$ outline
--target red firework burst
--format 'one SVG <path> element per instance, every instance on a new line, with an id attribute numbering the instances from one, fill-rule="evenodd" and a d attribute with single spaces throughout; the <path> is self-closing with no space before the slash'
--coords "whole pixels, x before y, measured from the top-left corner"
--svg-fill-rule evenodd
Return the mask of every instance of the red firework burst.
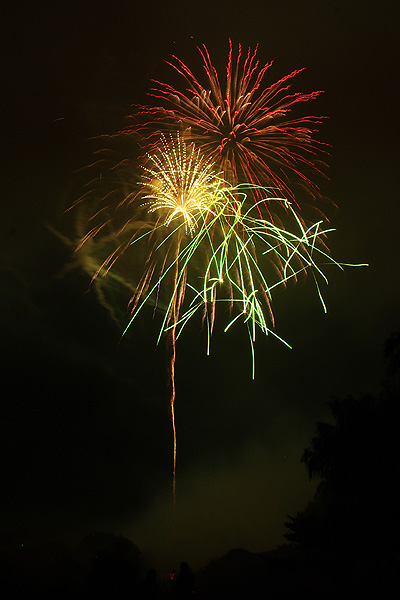
<path id="1" fill-rule="evenodd" d="M 153 79 L 154 86 L 148 94 L 164 102 L 161 106 L 136 106 L 136 116 L 145 121 L 124 131 L 140 131 L 146 144 L 151 144 L 159 133 L 179 129 L 188 141 L 192 141 L 221 168 L 224 178 L 234 184 L 245 182 L 270 187 L 274 196 L 279 195 L 298 204 L 298 185 L 316 197 L 320 194 L 315 179 L 323 174 L 324 166 L 320 156 L 327 153 L 327 145 L 313 138 L 318 126 L 325 117 L 306 116 L 291 118 L 291 112 L 294 105 L 317 98 L 323 92 L 300 93 L 289 93 L 291 80 L 304 69 L 296 70 L 270 85 L 264 85 L 265 75 L 273 63 L 269 62 L 261 66 L 257 56 L 258 46 L 243 53 L 240 43 L 235 57 L 230 39 L 224 91 L 220 83 L 220 79 L 205 45 L 199 48 L 207 78 L 206 87 L 202 85 L 188 66 L 174 55 L 168 64 L 187 82 L 182 91 L 168 84 Z"/>

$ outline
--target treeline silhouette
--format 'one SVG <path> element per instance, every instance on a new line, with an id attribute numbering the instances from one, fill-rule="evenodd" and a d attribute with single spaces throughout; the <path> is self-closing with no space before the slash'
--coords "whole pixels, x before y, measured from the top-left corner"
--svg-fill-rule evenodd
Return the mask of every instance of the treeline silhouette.
<path id="1" fill-rule="evenodd" d="M 111 533 L 96 533 L 85 537 L 75 548 L 56 542 L 30 545 L 21 542 L 16 534 L 7 537 L 3 535 L 0 539 L 0 589 L 1 597 L 7 599 L 17 599 L 31 597 L 62 600 L 71 599 L 121 600 L 125 599 L 154 600 L 165 598 L 183 600 L 194 597 L 195 577 L 187 562 L 182 562 L 172 574 L 157 574 L 154 568 L 148 567 L 140 551 L 134 543 L 122 536 L 117 536 Z"/>
<path id="2" fill-rule="evenodd" d="M 42 598 L 56 598 L 61 600 L 68 598 L 117 598 L 134 597 L 143 578 L 143 558 L 137 547 L 126 538 L 106 533 L 98 533 L 85 537 L 76 548 L 71 548 L 62 543 L 55 542 L 32 545 L 20 542 L 17 535 L 8 540 L 2 540 L 1 573 L 1 584 L 4 598 L 21 598 L 35 596 Z"/>
<path id="3" fill-rule="evenodd" d="M 380 394 L 376 397 L 367 395 L 359 398 L 332 399 L 329 404 L 333 419 L 331 423 L 320 422 L 310 447 L 305 450 L 302 458 L 311 479 L 319 480 L 314 500 L 305 509 L 294 517 L 289 517 L 287 539 L 296 545 L 304 559 L 313 564 L 339 591 L 350 589 L 380 592 L 400 587 L 400 472 L 399 449 L 400 355 L 400 333 L 393 333 L 385 344 L 384 355 L 387 362 L 387 373 Z"/>
<path id="4" fill-rule="evenodd" d="M 368 395 L 357 398 L 332 399 L 329 403 L 332 416 L 331 422 L 317 423 L 316 434 L 301 458 L 311 478 L 319 480 L 315 496 L 305 509 L 287 518 L 287 543 L 274 551 L 256 554 L 242 549 L 236 549 L 209 564 L 193 576 L 187 563 L 181 564 L 182 586 L 178 586 L 178 572 L 172 579 L 156 573 L 146 562 L 135 544 L 123 537 L 104 532 L 86 536 L 74 550 L 60 543 L 29 546 L 15 535 L 0 539 L 1 591 L 3 598 L 22 598 L 35 595 L 43 599 L 112 599 L 202 598 L 211 600 L 278 599 L 290 598 L 301 593 L 310 598 L 352 597 L 357 592 L 382 594 L 400 588 L 400 463 L 399 459 L 400 333 L 394 333 L 386 342 L 384 352 L 387 363 L 387 373 L 377 397 Z"/>

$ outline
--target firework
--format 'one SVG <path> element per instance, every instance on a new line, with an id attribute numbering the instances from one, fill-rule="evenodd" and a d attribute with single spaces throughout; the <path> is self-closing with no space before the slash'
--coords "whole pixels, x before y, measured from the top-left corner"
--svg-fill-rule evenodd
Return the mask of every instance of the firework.
<path id="1" fill-rule="evenodd" d="M 164 315 L 158 339 L 167 331 L 178 328 L 180 332 L 189 319 L 201 309 L 203 322 L 208 322 L 209 337 L 214 326 L 216 302 L 228 302 L 233 312 L 240 305 L 239 313 L 226 327 L 226 331 L 241 314 L 246 322 L 251 322 L 251 340 L 255 340 L 255 325 L 259 326 L 264 333 L 269 334 L 274 321 L 271 306 L 272 290 L 302 272 L 311 269 L 323 277 L 315 256 L 323 257 L 324 261 L 338 264 L 325 252 L 323 239 L 330 230 L 324 229 L 321 220 L 305 228 L 289 201 L 281 198 L 269 198 L 269 202 L 283 203 L 290 219 L 291 228 L 281 228 L 271 221 L 258 217 L 257 206 L 247 200 L 256 191 L 263 198 L 257 203 L 262 204 L 269 193 L 269 189 L 247 183 L 233 186 L 216 173 L 213 164 L 202 156 L 201 151 L 178 135 L 168 137 L 162 136 L 160 144 L 147 158 L 140 183 L 141 188 L 134 198 L 138 208 L 155 217 L 144 225 L 142 219 L 140 231 L 126 242 L 118 246 L 118 250 L 151 242 L 151 251 L 146 260 L 144 275 L 141 279 L 131 300 L 131 318 L 125 330 L 127 330 L 143 306 L 150 302 L 157 305 L 160 297 L 164 297 Z M 116 255 L 114 251 L 103 263 L 101 269 L 110 270 Z M 190 297 L 184 310 L 184 301 L 188 292 Z M 129 229 L 128 222 L 120 231 Z M 209 351 L 210 336 L 207 346 Z"/>
<path id="2" fill-rule="evenodd" d="M 320 195 L 316 180 L 323 174 L 325 165 L 320 159 L 327 152 L 327 145 L 315 139 L 315 131 L 325 117 L 308 116 L 292 117 L 292 110 L 296 105 L 317 98 L 322 92 L 303 93 L 290 91 L 292 79 L 304 69 L 296 70 L 273 83 L 265 83 L 266 76 L 273 63 L 260 64 L 257 55 L 258 46 L 244 53 L 240 43 L 235 56 L 230 40 L 228 59 L 224 84 L 212 62 L 206 46 L 199 47 L 205 73 L 205 85 L 200 80 L 184 62 L 175 56 L 168 63 L 183 80 L 182 89 L 177 89 L 167 83 L 155 81 L 150 93 L 162 105 L 135 107 L 137 124 L 127 128 L 126 132 L 140 132 L 142 143 L 152 144 L 160 132 L 181 130 L 187 140 L 199 145 L 204 156 L 211 158 L 222 172 L 224 179 L 234 185 L 245 182 L 271 189 L 268 196 L 277 196 L 289 200 L 296 206 L 299 202 L 299 190 L 315 197 Z M 255 194 L 256 202 L 260 196 Z"/>
<path id="3" fill-rule="evenodd" d="M 315 139 L 315 132 L 323 117 L 291 117 L 294 105 L 317 98 L 321 92 L 290 93 L 291 80 L 302 70 L 297 70 L 269 85 L 263 83 L 273 62 L 260 65 L 256 49 L 243 52 L 240 44 L 235 56 L 230 41 L 225 83 L 223 87 L 205 46 L 199 47 L 206 76 L 205 87 L 188 66 L 175 56 L 169 64 L 186 84 L 182 91 L 157 80 L 150 92 L 162 105 L 136 107 L 135 124 L 110 137 L 110 142 L 126 142 L 130 148 L 120 161 L 113 158 L 110 149 L 99 153 L 90 167 L 96 173 L 76 203 L 80 208 L 80 249 L 87 249 L 87 266 L 96 285 L 105 278 L 124 284 L 129 291 L 129 315 L 124 331 L 124 335 L 145 306 L 151 303 L 155 315 L 161 315 L 158 340 L 165 338 L 169 352 L 170 404 L 173 434 L 173 494 L 175 503 L 176 464 L 175 389 L 176 342 L 189 320 L 198 315 L 206 332 L 208 354 L 220 302 L 230 310 L 222 312 L 225 317 L 224 330 L 228 331 L 240 322 L 246 326 L 251 349 L 253 378 L 255 373 L 255 343 L 257 331 L 276 336 L 271 302 L 275 289 L 305 272 L 311 274 L 324 309 L 320 282 L 327 282 L 324 265 L 346 266 L 332 259 L 326 247 L 326 236 L 332 230 L 324 226 L 325 219 L 306 219 L 303 210 L 303 192 L 314 197 L 321 196 L 316 181 L 324 172 L 322 157 L 328 147 Z M 142 148 L 142 157 L 136 158 L 137 141 Z"/>

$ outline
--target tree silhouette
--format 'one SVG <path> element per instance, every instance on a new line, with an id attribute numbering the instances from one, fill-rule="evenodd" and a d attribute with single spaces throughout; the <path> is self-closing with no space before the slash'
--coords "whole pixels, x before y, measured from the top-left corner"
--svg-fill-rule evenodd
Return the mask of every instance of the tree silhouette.
<path id="1" fill-rule="evenodd" d="M 142 577 L 143 559 L 139 549 L 129 540 L 121 536 L 117 536 L 111 533 L 95 533 L 84 538 L 81 542 L 78 551 L 82 561 L 89 567 L 89 575 L 87 592 L 88 596 L 98 599 L 111 597 L 126 598 L 134 596 Z"/>
<path id="2" fill-rule="evenodd" d="M 302 460 L 306 467 L 310 478 L 319 480 L 314 501 L 295 517 L 289 517 L 287 539 L 295 543 L 308 557 L 335 568 L 337 572 L 343 573 L 357 585 L 391 581 L 394 570 L 393 564 L 399 555 L 400 545 L 400 519 L 399 514 L 400 482 L 398 439 L 400 351 L 400 334 L 396 333 L 385 343 L 385 356 L 388 360 L 387 379 L 383 382 L 382 391 L 377 398 L 368 395 L 360 398 L 333 399 L 329 403 L 333 423 L 319 422 L 310 446 L 304 452 Z"/>

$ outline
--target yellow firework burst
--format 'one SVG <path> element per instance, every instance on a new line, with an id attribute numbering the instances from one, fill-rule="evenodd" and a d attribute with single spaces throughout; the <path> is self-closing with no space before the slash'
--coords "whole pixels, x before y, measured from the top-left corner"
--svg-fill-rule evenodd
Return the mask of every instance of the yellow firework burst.
<path id="1" fill-rule="evenodd" d="M 182 219 L 185 227 L 185 233 L 193 236 L 197 225 L 197 218 L 199 214 L 215 213 L 215 204 L 219 197 L 224 184 L 223 180 L 214 173 L 212 162 L 203 159 L 198 148 L 191 144 L 187 144 L 178 134 L 175 140 L 171 135 L 169 141 L 165 136 L 161 136 L 161 142 L 156 151 L 148 156 L 151 166 L 143 166 L 144 173 L 143 182 L 149 191 L 142 199 L 147 201 L 149 213 L 165 210 L 166 214 L 164 225 L 169 226 L 173 221 Z"/>

